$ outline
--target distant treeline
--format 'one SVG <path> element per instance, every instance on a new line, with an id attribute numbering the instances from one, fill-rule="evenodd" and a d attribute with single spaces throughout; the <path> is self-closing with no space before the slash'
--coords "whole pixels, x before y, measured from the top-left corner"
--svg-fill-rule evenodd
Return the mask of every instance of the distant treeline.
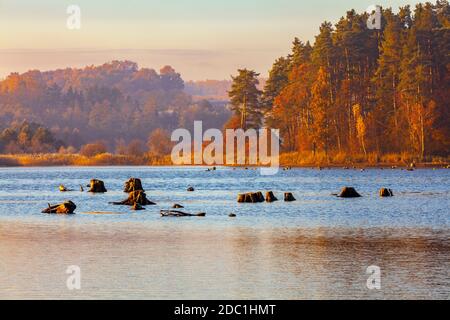
<path id="1" fill-rule="evenodd" d="M 50 130 L 38 124 L 34 123 L 23 122 L 22 124 L 7 128 L 0 132 L 0 153 L 16 154 L 29 153 L 51 153 L 61 150 L 59 149 L 65 145 L 62 141 L 56 139 Z"/>
<path id="2" fill-rule="evenodd" d="M 435 155 L 446 156 L 450 154 L 450 9 L 448 1 L 439 0 L 435 3 L 418 4 L 413 11 L 409 6 L 401 7 L 397 14 L 391 9 L 382 9 L 382 28 L 374 31 L 367 27 L 368 13 L 358 14 L 352 9 L 334 25 L 328 22 L 323 23 L 313 45 L 295 38 L 291 54 L 276 60 L 262 92 L 258 88 L 258 73 L 243 68 L 235 78 L 229 95 L 236 115 L 228 122 L 229 127 L 258 127 L 263 123 L 269 127 L 280 128 L 283 150 L 289 152 L 319 154 L 323 157 L 339 154 L 348 155 L 361 155 L 374 158 L 387 154 L 412 154 L 421 160 Z"/>
<path id="3" fill-rule="evenodd" d="M 138 68 L 136 63 L 128 61 L 115 61 L 99 66 L 92 66 L 81 69 L 70 68 L 48 72 L 30 71 L 23 74 L 13 73 L 0 83 L 0 129 L 21 125 L 23 121 L 38 123 L 47 128 L 59 139 L 63 140 L 67 147 L 71 146 L 78 150 L 82 145 L 100 140 L 105 144 L 109 151 L 113 152 L 134 141 L 138 140 L 145 146 L 151 133 L 158 129 L 168 132 L 180 127 L 189 128 L 193 125 L 193 120 L 203 120 L 205 128 L 221 128 L 230 116 L 230 112 L 222 105 L 216 106 L 205 100 L 193 100 L 191 96 L 184 91 L 184 82 L 180 75 L 170 66 L 163 67 L 159 73 L 152 69 Z"/>

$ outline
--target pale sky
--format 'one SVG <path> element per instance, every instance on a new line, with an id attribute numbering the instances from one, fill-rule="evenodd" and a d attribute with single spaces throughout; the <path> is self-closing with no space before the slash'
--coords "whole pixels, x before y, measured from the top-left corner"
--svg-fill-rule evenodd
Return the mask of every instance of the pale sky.
<path id="1" fill-rule="evenodd" d="M 0 0 L 0 79 L 12 72 L 22 72 L 32 69 L 46 70 L 69 67 L 81 67 L 92 64 L 96 65 L 113 60 L 133 60 L 143 67 L 159 68 L 169 63 L 187 80 L 216 79 L 227 79 L 239 68 L 245 67 L 253 69 L 265 76 L 276 58 L 289 53 L 292 40 L 296 36 L 304 41 L 309 40 L 313 42 L 321 23 L 326 20 L 336 23 L 348 10 L 353 8 L 360 12 L 375 4 L 396 9 L 406 4 L 414 5 L 419 1 L 318 0 L 307 1 L 301 0 L 125 0 Z M 66 12 L 68 5 L 78 5 L 81 10 L 81 30 L 69 30 L 66 25 L 69 16 Z"/>

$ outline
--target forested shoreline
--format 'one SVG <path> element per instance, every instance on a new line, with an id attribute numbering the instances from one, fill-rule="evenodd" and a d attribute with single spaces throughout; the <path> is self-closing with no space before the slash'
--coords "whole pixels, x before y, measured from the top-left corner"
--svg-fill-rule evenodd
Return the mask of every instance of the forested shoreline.
<path id="1" fill-rule="evenodd" d="M 268 127 L 280 130 L 281 163 L 288 166 L 383 165 L 405 165 L 412 163 L 446 164 L 450 154 L 450 7 L 447 0 L 439 0 L 435 3 L 417 4 L 415 8 L 405 6 L 397 9 L 381 8 L 381 29 L 367 28 L 368 14 L 350 10 L 337 23 L 323 22 L 313 44 L 295 37 L 290 54 L 275 61 L 267 79 L 261 80 L 261 75 L 253 70 L 241 69 L 228 81 L 187 82 L 187 92 L 181 75 L 168 65 L 158 72 L 152 69 L 140 68 L 131 61 L 114 61 L 101 66 L 43 72 L 33 70 L 23 74 L 13 73 L 0 84 L 0 165 L 109 165 L 122 164 L 145 165 L 170 164 L 170 131 L 180 127 L 191 129 L 195 120 L 204 120 L 204 128 L 237 129 Z M 228 109 L 224 102 L 214 105 L 230 85 Z M 201 99 L 202 95 L 211 97 L 211 101 Z"/>
<path id="2" fill-rule="evenodd" d="M 378 162 L 382 157 L 403 158 L 412 158 L 418 161 L 430 161 L 434 158 L 447 157 L 450 153 L 450 8 L 448 2 L 439 0 L 434 4 L 429 3 L 419 4 L 413 9 L 408 6 L 401 7 L 396 14 L 391 8 L 381 10 L 382 18 L 381 29 L 368 29 L 367 24 L 369 13 L 358 14 L 352 9 L 333 26 L 329 21 L 323 23 L 313 45 L 295 38 L 290 55 L 276 59 L 263 91 L 258 89 L 258 72 L 241 68 L 233 81 L 230 97 L 236 115 L 228 123 L 228 127 L 258 127 L 263 124 L 269 127 L 281 129 L 282 151 L 317 158 L 317 162 L 332 162 L 333 158 L 352 159 L 363 158 L 370 162 Z"/>

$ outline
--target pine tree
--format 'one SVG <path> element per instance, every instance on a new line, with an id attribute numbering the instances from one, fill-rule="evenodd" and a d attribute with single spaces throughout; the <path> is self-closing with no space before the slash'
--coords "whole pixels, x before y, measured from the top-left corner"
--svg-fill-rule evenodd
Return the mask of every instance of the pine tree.
<path id="1" fill-rule="evenodd" d="M 262 92 L 256 87 L 260 84 L 258 78 L 259 74 L 252 70 L 243 69 L 239 69 L 237 77 L 232 77 L 232 84 L 231 89 L 229 92 L 230 102 L 233 110 L 241 119 L 241 128 L 245 129 L 250 128 L 257 128 L 261 123 L 262 114 L 260 100 Z"/>
<path id="2" fill-rule="evenodd" d="M 316 81 L 313 83 L 311 93 L 311 103 L 310 103 L 312 115 L 312 133 L 313 151 L 316 152 L 316 149 L 322 150 L 327 154 L 328 152 L 330 135 L 329 124 L 330 98 L 329 99 L 330 88 L 329 90 L 330 85 L 328 81 L 328 77 L 324 67 L 320 67 L 318 72 Z"/>

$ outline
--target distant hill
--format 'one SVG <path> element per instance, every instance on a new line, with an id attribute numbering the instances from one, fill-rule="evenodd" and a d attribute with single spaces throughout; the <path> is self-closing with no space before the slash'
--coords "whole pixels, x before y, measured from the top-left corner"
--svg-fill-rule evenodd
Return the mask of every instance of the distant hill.
<path id="1" fill-rule="evenodd" d="M 78 147 L 88 142 L 103 139 L 112 151 L 118 143 L 139 139 L 145 143 L 150 133 L 158 127 L 170 131 L 176 128 L 191 126 L 190 119 L 203 120 L 205 128 L 221 128 L 230 116 L 227 108 L 214 106 L 207 101 L 192 98 L 185 90 L 185 85 L 181 75 L 169 66 L 165 66 L 158 72 L 152 69 L 138 67 L 136 63 L 129 61 L 114 61 L 98 66 L 89 66 L 81 69 L 69 68 L 45 72 L 34 70 L 21 74 L 13 73 L 0 83 L 0 130 L 15 125 L 19 125 L 25 121 L 38 123 L 50 129 L 57 139 L 64 140 L 66 144 Z"/>

